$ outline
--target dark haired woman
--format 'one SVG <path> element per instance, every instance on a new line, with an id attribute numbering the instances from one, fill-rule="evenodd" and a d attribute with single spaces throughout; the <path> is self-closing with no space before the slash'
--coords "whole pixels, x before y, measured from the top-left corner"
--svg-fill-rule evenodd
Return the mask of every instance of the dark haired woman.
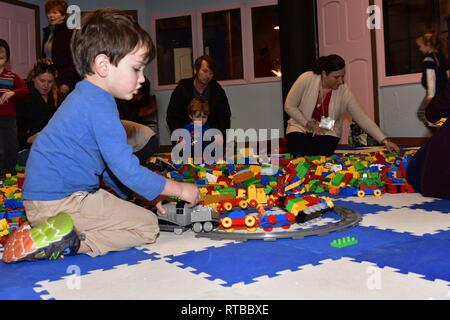
<path id="1" fill-rule="evenodd" d="M 17 105 L 17 115 L 19 138 L 19 151 L 18 161 L 19 165 L 24 165 L 28 156 L 29 150 L 28 150 L 40 131 L 45 127 L 57 109 L 60 103 L 60 99 L 55 80 L 57 76 L 56 66 L 48 59 L 39 59 L 35 64 L 33 68 L 30 72 L 26 80 L 29 91 L 29 96 Z"/>
<path id="2" fill-rule="evenodd" d="M 290 117 L 286 130 L 287 136 L 287 146 L 288 152 L 296 156 L 315 155 L 329 156 L 333 154 L 341 137 L 344 113 L 348 112 L 356 123 L 375 139 L 386 146 L 389 152 L 399 152 L 399 148 L 395 143 L 391 142 L 375 123 L 365 114 L 362 108 L 348 87 L 344 84 L 345 68 L 345 62 L 339 55 L 330 55 L 317 59 L 313 72 L 309 71 L 300 75 L 290 90 L 285 102 L 285 111 Z"/>

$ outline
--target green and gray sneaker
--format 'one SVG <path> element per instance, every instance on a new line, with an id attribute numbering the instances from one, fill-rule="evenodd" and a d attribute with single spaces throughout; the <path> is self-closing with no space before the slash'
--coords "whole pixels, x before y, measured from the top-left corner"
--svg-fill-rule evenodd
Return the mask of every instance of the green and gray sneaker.
<path id="1" fill-rule="evenodd" d="M 2 258 L 3 262 L 10 263 L 18 262 L 26 260 L 29 261 L 46 259 L 55 260 L 60 258 L 65 255 L 75 255 L 78 250 L 80 245 L 80 241 L 74 229 L 72 218 L 68 213 L 60 212 L 56 216 L 48 218 L 45 222 L 36 227 L 32 228 L 26 223 L 24 224 L 8 238 Z"/>

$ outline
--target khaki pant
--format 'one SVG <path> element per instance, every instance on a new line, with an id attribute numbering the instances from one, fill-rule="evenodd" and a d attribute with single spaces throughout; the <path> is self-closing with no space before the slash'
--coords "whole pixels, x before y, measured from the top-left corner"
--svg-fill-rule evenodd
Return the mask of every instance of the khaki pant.
<path id="1" fill-rule="evenodd" d="M 76 192 L 63 199 L 51 201 L 23 201 L 27 217 L 32 226 L 37 226 L 48 218 L 56 215 L 62 211 L 69 213 L 72 217 L 77 234 L 83 234 L 84 242 L 92 251 L 85 253 L 93 257 L 105 254 L 110 251 L 117 251 L 140 245 L 154 242 L 159 232 L 158 220 L 153 212 L 121 199 L 102 189 L 100 189 L 94 193 L 89 193 L 84 191 Z M 129 121 L 121 120 L 127 134 L 127 141 L 133 148 L 133 152 L 141 150 L 155 133 L 149 128 L 143 125 Z"/>
<path id="2" fill-rule="evenodd" d="M 77 192 L 63 199 L 50 201 L 23 201 L 27 217 L 32 226 L 36 226 L 62 211 L 69 213 L 72 217 L 77 234 L 83 234 L 85 244 L 93 251 L 85 253 L 93 257 L 104 254 L 110 251 L 118 251 L 145 244 L 154 242 L 159 232 L 158 220 L 154 213 L 142 207 L 121 199 L 100 188 L 96 193 Z"/>

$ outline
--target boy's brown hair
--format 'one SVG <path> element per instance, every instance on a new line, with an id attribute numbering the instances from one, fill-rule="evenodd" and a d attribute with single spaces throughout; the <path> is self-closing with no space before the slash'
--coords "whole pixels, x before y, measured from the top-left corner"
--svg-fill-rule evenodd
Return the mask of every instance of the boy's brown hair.
<path id="1" fill-rule="evenodd" d="M 188 107 L 188 115 L 193 116 L 193 117 L 201 115 L 202 113 L 208 116 L 209 114 L 209 104 L 207 100 L 201 97 L 197 97 L 193 99 L 192 99 Z"/>
<path id="2" fill-rule="evenodd" d="M 137 49 L 143 47 L 147 49 L 147 54 L 145 58 L 146 64 L 153 59 L 155 55 L 155 48 L 150 36 L 132 17 L 125 12 L 117 9 L 109 8 L 103 8 L 93 11 L 82 18 L 81 29 L 75 30 L 71 41 L 71 50 L 74 63 L 77 71 L 81 77 L 93 74 L 92 66 L 97 55 L 102 54 L 107 55 L 113 65 L 117 66 L 121 60 L 128 54 L 133 52 Z"/>
<path id="3" fill-rule="evenodd" d="M 55 10 L 61 13 L 62 16 L 65 16 L 67 11 L 68 5 L 66 1 L 62 0 L 48 0 L 45 4 L 45 11 L 47 15 L 51 10 Z"/>

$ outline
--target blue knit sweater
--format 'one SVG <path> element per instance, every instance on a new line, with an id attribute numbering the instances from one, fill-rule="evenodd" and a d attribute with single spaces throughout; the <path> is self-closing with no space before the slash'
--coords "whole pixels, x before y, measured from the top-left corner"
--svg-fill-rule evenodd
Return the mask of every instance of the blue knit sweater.
<path id="1" fill-rule="evenodd" d="M 100 177 L 120 195 L 124 195 L 112 180 L 108 170 L 127 187 L 151 200 L 157 197 L 163 191 L 166 179 L 139 165 L 138 157 L 134 156 L 131 146 L 127 144 L 126 132 L 120 121 L 114 97 L 109 93 L 87 81 L 79 82 L 54 115 L 46 127 L 42 130 L 33 144 L 26 168 L 23 199 L 28 200 L 57 200 L 68 196 L 77 191 L 95 192 L 99 187 L 99 181 Z"/>

